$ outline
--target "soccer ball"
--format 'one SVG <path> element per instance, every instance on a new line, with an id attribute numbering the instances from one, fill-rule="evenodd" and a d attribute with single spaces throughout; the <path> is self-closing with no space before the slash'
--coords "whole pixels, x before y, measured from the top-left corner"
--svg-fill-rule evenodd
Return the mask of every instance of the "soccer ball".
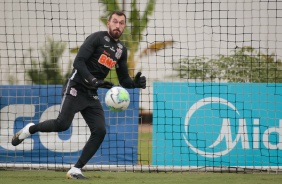
<path id="1" fill-rule="evenodd" d="M 116 112 L 120 112 L 125 110 L 128 108 L 130 101 L 130 96 L 127 90 L 121 87 L 115 86 L 108 90 L 105 96 L 105 102 L 106 106 L 111 110 L 109 111 Z"/>

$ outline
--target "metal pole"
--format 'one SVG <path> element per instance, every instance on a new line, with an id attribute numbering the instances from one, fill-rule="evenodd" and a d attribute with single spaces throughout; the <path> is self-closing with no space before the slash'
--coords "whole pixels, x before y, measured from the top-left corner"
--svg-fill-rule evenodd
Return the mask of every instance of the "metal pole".
<path id="1" fill-rule="evenodd" d="M 122 10 L 124 13 L 125 9 L 125 0 L 123 0 L 122 3 Z"/>

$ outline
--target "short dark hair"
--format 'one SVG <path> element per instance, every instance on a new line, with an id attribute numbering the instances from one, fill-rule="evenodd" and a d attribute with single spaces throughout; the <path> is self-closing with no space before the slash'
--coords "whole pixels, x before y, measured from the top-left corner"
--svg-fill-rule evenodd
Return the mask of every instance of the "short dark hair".
<path id="1" fill-rule="evenodd" d="M 126 20 L 126 16 L 124 12 L 116 10 L 117 11 L 114 11 L 109 15 L 108 20 L 109 22 L 114 14 L 115 14 L 119 16 L 124 16 L 125 18 L 125 22 Z"/>

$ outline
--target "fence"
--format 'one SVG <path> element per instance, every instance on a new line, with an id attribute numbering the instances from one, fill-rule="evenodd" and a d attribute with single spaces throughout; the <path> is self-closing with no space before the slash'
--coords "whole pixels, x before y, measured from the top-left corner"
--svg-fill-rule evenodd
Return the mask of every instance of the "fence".
<path id="1" fill-rule="evenodd" d="M 0 5 L 0 100 L 0 167 L 23 168 L 68 168 L 76 161 L 89 134 L 88 130 L 81 116 L 77 114 L 70 129 L 65 132 L 48 134 L 38 133 L 30 137 L 17 147 L 13 147 L 10 143 L 13 134 L 30 122 L 38 123 L 48 118 L 55 118 L 58 113 L 61 97 L 61 86 L 72 68 L 72 63 L 80 46 L 88 35 L 94 32 L 106 29 L 106 18 L 110 11 L 116 9 L 123 10 L 127 16 L 127 27 L 121 39 L 128 48 L 128 63 L 131 77 L 140 70 L 147 79 L 147 89 L 129 90 L 132 98 L 130 109 L 121 113 L 112 113 L 104 105 L 108 133 L 101 147 L 85 168 L 101 170 L 173 170 L 181 171 L 192 170 L 214 170 L 218 171 L 231 170 L 280 170 L 282 166 L 282 99 L 281 95 L 282 71 L 281 53 L 282 45 L 282 1 L 234 0 L 207 1 L 187 0 L 166 1 L 162 0 L 132 1 L 64 0 L 34 0 L 30 1 L 16 0 L 1 0 Z M 100 90 L 100 98 L 103 105 L 105 90 Z M 117 81 L 113 74 L 109 79 Z"/>

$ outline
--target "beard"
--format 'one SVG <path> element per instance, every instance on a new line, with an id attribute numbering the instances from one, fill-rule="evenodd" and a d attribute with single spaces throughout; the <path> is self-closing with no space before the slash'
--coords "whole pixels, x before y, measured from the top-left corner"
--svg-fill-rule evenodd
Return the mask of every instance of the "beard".
<path id="1" fill-rule="evenodd" d="M 109 32 L 110 36 L 115 39 L 119 39 L 122 34 L 122 32 L 121 31 L 117 29 L 113 30 L 110 29 Z"/>

